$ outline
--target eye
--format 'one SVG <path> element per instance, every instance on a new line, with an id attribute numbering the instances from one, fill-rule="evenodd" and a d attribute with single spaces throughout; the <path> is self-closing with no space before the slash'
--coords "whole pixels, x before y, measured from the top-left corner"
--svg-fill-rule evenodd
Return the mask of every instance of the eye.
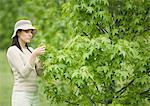
<path id="1" fill-rule="evenodd" d="M 31 32 L 33 35 L 36 34 L 36 30 L 31 30 Z"/>
<path id="2" fill-rule="evenodd" d="M 32 33 L 32 30 L 21 30 L 24 31 L 26 33 Z"/>
<path id="3" fill-rule="evenodd" d="M 30 30 L 26 30 L 28 31 L 24 31 L 27 33 L 32 32 Z"/>

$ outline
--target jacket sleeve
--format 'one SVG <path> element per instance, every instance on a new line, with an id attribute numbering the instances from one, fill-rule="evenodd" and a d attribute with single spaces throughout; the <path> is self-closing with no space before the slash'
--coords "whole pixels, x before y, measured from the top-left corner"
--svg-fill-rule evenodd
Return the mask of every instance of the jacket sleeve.
<path id="1" fill-rule="evenodd" d="M 31 71 L 35 69 L 34 67 L 36 66 L 31 66 L 28 61 L 26 64 L 24 64 L 22 59 L 17 49 L 16 51 L 15 48 L 10 48 L 9 50 L 8 48 L 7 54 L 7 58 L 9 63 L 11 67 L 11 68 L 17 71 L 21 74 L 22 77 L 28 77 L 30 75 Z"/>
<path id="2" fill-rule="evenodd" d="M 37 59 L 36 64 L 36 71 L 38 76 L 41 76 L 43 71 L 43 67 L 41 62 Z"/>

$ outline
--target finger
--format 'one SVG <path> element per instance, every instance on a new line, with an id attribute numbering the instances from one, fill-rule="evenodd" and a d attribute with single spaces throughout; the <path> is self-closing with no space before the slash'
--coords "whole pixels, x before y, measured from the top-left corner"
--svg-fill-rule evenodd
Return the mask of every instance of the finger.
<path id="1" fill-rule="evenodd" d="M 40 49 L 41 52 L 45 52 L 45 49 Z"/>
<path id="2" fill-rule="evenodd" d="M 46 51 L 41 51 L 42 54 L 46 53 L 44 52 Z"/>
<path id="3" fill-rule="evenodd" d="M 40 49 L 45 50 L 45 47 L 41 47 Z"/>
<path id="4" fill-rule="evenodd" d="M 44 44 L 43 47 L 46 47 Z"/>
<path id="5" fill-rule="evenodd" d="M 46 50 L 43 48 L 39 50 L 44 51 Z"/>

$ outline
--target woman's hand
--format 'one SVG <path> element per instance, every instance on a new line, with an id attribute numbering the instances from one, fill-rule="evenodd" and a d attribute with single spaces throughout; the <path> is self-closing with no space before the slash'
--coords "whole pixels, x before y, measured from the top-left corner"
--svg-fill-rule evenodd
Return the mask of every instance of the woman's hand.
<path id="1" fill-rule="evenodd" d="M 43 46 L 41 46 L 37 48 L 33 51 L 33 55 L 37 56 L 41 55 L 45 53 L 45 48 L 47 47 Z"/>
<path id="2" fill-rule="evenodd" d="M 38 56 L 39 56 L 45 53 L 45 50 L 46 46 L 41 46 L 37 48 L 33 51 L 31 56 L 29 62 L 31 65 L 32 66 L 34 66 L 35 65 L 35 61 L 37 57 Z"/>

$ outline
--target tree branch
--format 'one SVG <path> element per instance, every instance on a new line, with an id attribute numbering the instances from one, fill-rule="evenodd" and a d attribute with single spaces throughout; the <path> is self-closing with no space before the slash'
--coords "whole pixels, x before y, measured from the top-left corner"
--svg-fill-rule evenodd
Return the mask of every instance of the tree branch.
<path id="1" fill-rule="evenodd" d="M 97 22 L 96 27 L 100 33 L 108 33 L 107 30 L 101 27 L 100 26 Z"/>
<path id="2" fill-rule="evenodd" d="M 87 37 L 89 35 L 87 33 L 83 31 L 83 35 L 84 33 Z"/>
<path id="3" fill-rule="evenodd" d="M 148 90 L 141 92 L 140 95 L 143 95 L 149 92 L 150 90 L 149 88 Z"/>
<path id="4" fill-rule="evenodd" d="M 95 81 L 93 81 L 94 84 L 98 92 L 100 93 L 100 92 L 97 85 Z"/>
<path id="5" fill-rule="evenodd" d="M 80 105 L 77 103 L 73 103 L 69 101 L 65 101 L 66 103 L 74 105 Z"/>
<path id="6" fill-rule="evenodd" d="M 128 87 L 134 82 L 134 79 L 131 81 L 125 86 L 118 91 L 116 93 L 122 92 L 120 93 L 122 94 L 127 88 Z"/>

